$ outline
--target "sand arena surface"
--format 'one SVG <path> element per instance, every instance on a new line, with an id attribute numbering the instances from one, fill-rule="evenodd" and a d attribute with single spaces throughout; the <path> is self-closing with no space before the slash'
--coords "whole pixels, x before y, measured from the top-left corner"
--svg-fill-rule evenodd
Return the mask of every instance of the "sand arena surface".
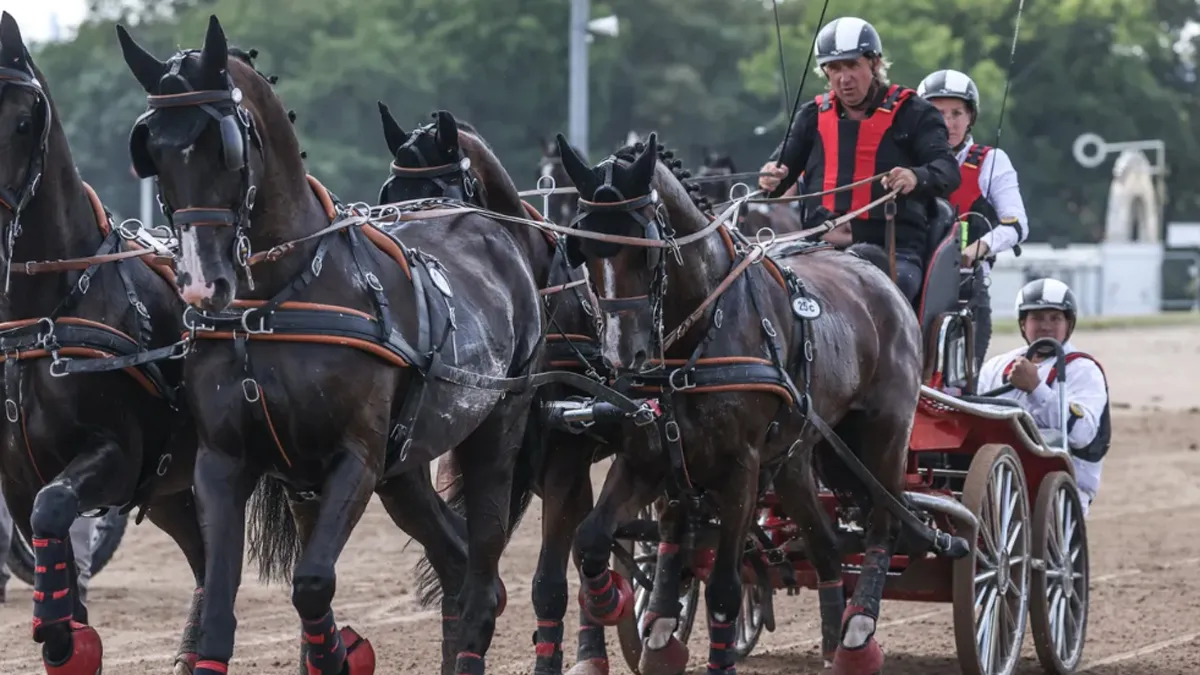
<path id="1" fill-rule="evenodd" d="M 1200 555 L 1200 383 L 1200 330 L 1185 327 L 1078 334 L 1073 343 L 1097 356 L 1107 371 L 1114 404 L 1114 444 L 1105 464 L 1104 484 L 1089 520 L 1092 585 L 1088 637 L 1081 671 L 1103 675 L 1200 674 L 1200 580 L 1195 573 Z M 114 560 L 92 583 L 89 611 L 104 641 L 106 675 L 168 674 L 192 591 L 190 574 L 182 555 L 165 535 L 147 521 L 130 527 Z M 381 673 L 437 673 L 440 656 L 440 612 L 419 609 L 414 597 L 411 570 L 421 551 L 389 519 L 374 499 L 339 562 L 335 608 L 340 624 L 353 626 L 374 643 Z M 285 586 L 260 586 L 249 568 L 237 600 L 238 634 L 231 674 L 295 674 L 299 623 Z M 534 617 L 529 597 L 539 547 L 540 502 L 535 499 L 501 562 L 509 599 L 487 658 L 490 673 L 518 674 L 532 672 Z M 953 641 L 950 605 L 884 602 L 878 638 L 888 657 L 887 674 L 959 674 Z M 775 595 L 777 631 L 764 634 L 750 657 L 737 668 L 744 675 L 821 673 L 816 593 L 806 590 L 797 596 Z M 28 588 L 15 579 L 9 585 L 9 603 L 0 607 L 0 674 L 41 675 L 40 648 L 29 639 L 31 610 Z M 708 651 L 702 607 L 690 643 L 693 673 L 703 673 Z M 614 629 L 607 631 L 613 675 L 627 675 Z M 1021 673 L 1040 672 L 1028 634 Z M 1020 345 L 1020 337 L 1005 335 L 995 339 L 992 353 Z M 564 646 L 569 668 L 575 652 L 574 633 L 569 628 Z M 572 602 L 565 623 L 573 628 L 578 611 Z M 602 481 L 605 463 L 592 469 L 597 486 Z M 571 574 L 571 598 L 578 583 Z"/>

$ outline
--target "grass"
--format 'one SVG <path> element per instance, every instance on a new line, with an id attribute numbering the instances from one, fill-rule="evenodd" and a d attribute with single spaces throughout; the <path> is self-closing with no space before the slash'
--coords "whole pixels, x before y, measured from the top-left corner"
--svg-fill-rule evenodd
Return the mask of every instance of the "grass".
<path id="1" fill-rule="evenodd" d="M 1090 316 L 1080 317 L 1077 322 L 1077 329 L 1089 331 L 1120 330 L 1159 327 L 1194 326 L 1200 329 L 1200 313 L 1192 312 L 1167 312 L 1153 315 L 1123 316 Z M 1003 318 L 993 317 L 993 334 L 1014 334 L 1018 332 L 1017 321 L 1013 318 Z"/>

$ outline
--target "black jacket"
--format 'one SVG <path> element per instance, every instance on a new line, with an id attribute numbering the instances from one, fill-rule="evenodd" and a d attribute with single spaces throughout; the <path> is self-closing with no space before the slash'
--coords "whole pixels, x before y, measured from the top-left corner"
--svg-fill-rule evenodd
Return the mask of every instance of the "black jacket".
<path id="1" fill-rule="evenodd" d="M 913 93 L 896 110 L 892 125 L 884 135 L 877 153 L 876 174 L 898 166 L 912 169 L 918 181 L 917 187 L 910 194 L 898 196 L 896 222 L 897 248 L 910 250 L 923 255 L 929 216 L 933 211 L 933 197 L 947 198 L 960 184 L 959 166 L 948 141 L 948 131 L 941 113 L 929 102 Z M 818 106 L 813 100 L 801 107 L 793 120 L 782 162 L 790 171 L 771 196 L 778 196 L 796 182 L 800 171 L 804 170 L 804 182 L 809 192 L 820 192 L 824 178 L 824 150 L 818 130 Z M 873 209 L 866 220 L 855 219 L 851 224 L 854 241 L 886 245 L 882 209 Z M 806 200 L 807 226 L 815 226 L 826 219 L 843 214 L 823 208 L 821 196 Z M 887 93 L 887 87 L 879 87 L 871 107 L 872 115 Z M 872 200 L 887 192 L 877 180 L 871 187 Z M 777 161 L 782 153 L 777 148 L 770 158 Z M 845 119 L 838 103 L 839 118 Z"/>

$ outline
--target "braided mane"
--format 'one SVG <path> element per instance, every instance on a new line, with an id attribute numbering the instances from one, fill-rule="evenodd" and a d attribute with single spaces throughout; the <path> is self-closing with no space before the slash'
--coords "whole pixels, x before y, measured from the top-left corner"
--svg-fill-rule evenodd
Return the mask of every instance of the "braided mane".
<path id="1" fill-rule="evenodd" d="M 703 195 L 699 184 L 689 180 L 692 174 L 689 170 L 683 168 L 682 160 L 677 158 L 674 151 L 660 144 L 658 148 L 658 159 L 680 183 L 695 206 L 703 213 L 710 215 L 714 215 L 711 203 L 707 197 Z M 632 163 L 638 154 L 645 152 L 645 142 L 639 141 L 631 145 L 627 145 L 615 151 L 613 155 L 623 162 Z"/>

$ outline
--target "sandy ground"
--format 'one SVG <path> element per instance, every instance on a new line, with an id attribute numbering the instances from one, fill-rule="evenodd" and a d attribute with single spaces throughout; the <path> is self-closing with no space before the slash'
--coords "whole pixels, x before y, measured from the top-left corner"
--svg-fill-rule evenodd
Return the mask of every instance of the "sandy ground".
<path id="1" fill-rule="evenodd" d="M 1107 369 L 1114 403 L 1114 446 L 1106 462 L 1105 484 L 1088 520 L 1092 562 L 1091 613 L 1082 672 L 1107 675 L 1200 674 L 1200 580 L 1193 572 L 1200 559 L 1200 543 L 1192 538 L 1200 529 L 1200 385 L 1193 380 L 1200 371 L 1200 331 L 1190 327 L 1076 335 L 1075 343 L 1098 357 Z M 93 581 L 90 612 L 104 639 L 106 675 L 168 674 L 191 591 L 186 563 L 171 541 L 148 522 L 130 529 L 112 564 Z M 339 561 L 336 608 L 341 624 L 350 624 L 371 639 L 379 656 L 379 672 L 438 673 L 440 625 L 436 612 L 422 611 L 413 599 L 410 569 L 420 553 L 374 501 Z M 260 585 L 249 574 L 237 600 L 238 631 L 233 673 L 294 673 L 298 622 L 285 587 Z M 950 605 L 885 602 L 878 637 L 888 656 L 887 673 L 936 674 L 960 673 L 954 652 Z M 510 598 L 488 656 L 489 672 L 514 674 L 532 672 L 534 619 L 530 603 L 530 582 L 538 551 L 540 504 L 535 500 L 501 563 Z M 805 592 L 797 596 L 776 595 L 777 630 L 763 636 L 753 654 L 738 667 L 743 674 L 795 675 L 823 672 L 816 652 L 819 636 L 815 593 Z M 0 609 L 0 674 L 31 675 L 43 673 L 37 646 L 29 640 L 30 610 L 26 587 L 14 579 L 7 604 Z M 700 616 L 691 641 L 693 673 L 703 673 L 708 643 Z M 613 675 L 627 673 L 614 632 L 608 632 Z M 1040 672 L 1028 636 L 1021 673 Z M 1019 345 L 1017 336 L 998 336 L 995 351 Z M 568 633 L 565 653 L 574 656 L 574 637 Z M 574 625 L 576 613 L 571 609 L 567 626 Z M 593 473 L 601 481 L 603 465 Z"/>

